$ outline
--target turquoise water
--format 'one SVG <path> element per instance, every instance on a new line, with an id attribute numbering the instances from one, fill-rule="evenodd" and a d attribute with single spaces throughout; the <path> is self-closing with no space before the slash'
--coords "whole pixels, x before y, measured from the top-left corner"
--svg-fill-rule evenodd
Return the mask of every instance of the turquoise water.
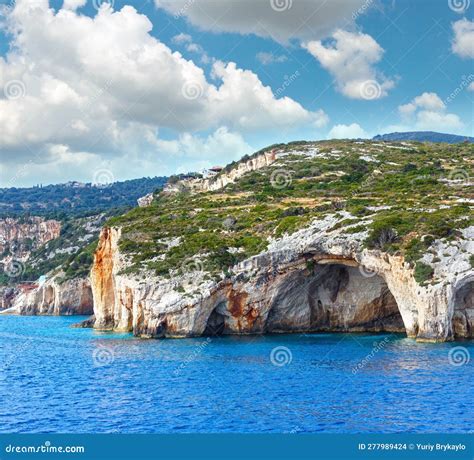
<path id="1" fill-rule="evenodd" d="M 79 317 L 25 317 L 3 316 L 0 320 L 0 432 L 122 433 L 233 432 L 450 432 L 465 433 L 474 430 L 472 402 L 474 398 L 474 345 L 472 341 L 446 344 L 418 344 L 400 335 L 325 334 L 173 340 L 138 340 L 129 335 L 99 333 L 89 329 L 72 329 L 70 325 L 83 319 Z M 457 345 L 462 364 L 469 353 L 472 359 L 463 365 L 452 365 L 449 358 Z"/>

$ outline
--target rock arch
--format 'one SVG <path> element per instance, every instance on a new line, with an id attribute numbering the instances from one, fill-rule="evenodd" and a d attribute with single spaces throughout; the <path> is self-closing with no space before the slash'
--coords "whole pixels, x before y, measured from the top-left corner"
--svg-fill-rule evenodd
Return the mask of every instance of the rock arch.
<path id="1" fill-rule="evenodd" d="M 474 337 L 474 274 L 472 274 L 458 282 L 454 287 L 453 297 L 452 326 L 452 330 L 454 338 L 470 338 Z"/>
<path id="2" fill-rule="evenodd" d="M 314 260 L 311 256 L 276 272 L 267 272 L 254 282 L 250 290 L 248 284 L 240 285 L 236 283 L 229 284 L 226 289 L 218 291 L 206 301 L 200 304 L 199 317 L 195 323 L 198 335 L 210 336 L 232 334 L 250 334 L 329 331 L 338 332 L 407 332 L 398 304 L 385 279 L 381 274 L 363 269 L 359 263 L 352 259 L 331 258 Z"/>
<path id="3" fill-rule="evenodd" d="M 326 259 L 310 260 L 305 270 L 296 270 L 289 274 L 281 284 L 272 302 L 265 325 L 265 332 L 310 331 L 358 332 L 405 332 L 405 325 L 397 303 L 384 278 L 379 274 L 366 270 L 353 259 L 330 258 Z"/>
<path id="4" fill-rule="evenodd" d="M 207 320 L 203 336 L 218 336 L 223 335 L 226 331 L 226 319 L 225 310 L 226 306 L 224 302 L 221 302 L 212 310 Z"/>

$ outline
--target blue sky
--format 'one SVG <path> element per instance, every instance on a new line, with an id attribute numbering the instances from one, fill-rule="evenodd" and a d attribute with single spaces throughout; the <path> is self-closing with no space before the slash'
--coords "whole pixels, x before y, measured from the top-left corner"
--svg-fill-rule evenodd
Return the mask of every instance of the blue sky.
<path id="1" fill-rule="evenodd" d="M 110 3 L 81 0 L 17 0 L 16 5 L 4 0 L 0 41 L 0 83 L 3 89 L 0 99 L 0 186 L 20 186 L 77 179 L 92 182 L 105 175 L 111 180 L 188 171 L 226 163 L 269 144 L 300 139 L 324 139 L 338 137 L 367 137 L 396 130 L 430 130 L 473 136 L 474 44 L 473 7 L 468 0 L 392 1 L 366 0 L 193 0 L 117 1 Z"/>

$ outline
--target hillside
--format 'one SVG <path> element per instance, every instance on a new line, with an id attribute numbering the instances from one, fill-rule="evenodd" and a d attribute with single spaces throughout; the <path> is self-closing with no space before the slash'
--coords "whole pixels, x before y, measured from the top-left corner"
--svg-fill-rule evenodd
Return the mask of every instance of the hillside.
<path id="1" fill-rule="evenodd" d="M 0 263 L 3 269 L 0 273 L 0 286 L 14 286 L 25 281 L 32 282 L 45 275 L 52 276 L 53 272 L 61 273 L 61 280 L 88 276 L 100 229 L 107 218 L 120 214 L 137 205 L 137 199 L 160 189 L 167 180 L 163 177 L 154 177 L 118 182 L 105 186 L 95 186 L 91 184 L 71 183 L 41 187 L 0 189 Z"/>
<path id="2" fill-rule="evenodd" d="M 366 247 L 402 252 L 413 262 L 419 258 L 433 238 L 455 238 L 457 229 L 472 225 L 472 186 L 474 145 L 437 145 L 335 141 L 322 142 L 290 144 L 276 150 L 277 160 L 270 166 L 250 173 L 221 190 L 199 194 L 186 193 L 163 195 L 147 208 L 137 208 L 125 215 L 114 219 L 107 224 L 123 228 L 120 249 L 129 256 L 132 263 L 128 270 L 132 272 L 146 267 L 159 275 L 170 276 L 170 270 L 178 270 L 184 259 L 197 255 L 206 270 L 216 275 L 228 267 L 264 250 L 270 240 L 304 227 L 313 219 L 320 219 L 343 210 L 354 216 L 337 224 L 351 233 L 367 229 Z"/>
<path id="3" fill-rule="evenodd" d="M 474 138 L 472 137 L 441 133 L 429 131 L 418 131 L 414 132 L 398 132 L 374 136 L 373 141 L 405 141 L 420 142 L 443 143 L 453 144 L 466 142 L 470 143 L 474 143 Z"/>
<path id="4" fill-rule="evenodd" d="M 472 188 L 474 146 L 469 144 L 392 143 L 369 141 L 300 142 L 275 146 L 237 162 L 210 178 L 200 179 L 193 175 L 173 181 L 148 207 L 138 208 L 108 221 L 101 233 L 91 273 L 91 284 L 94 300 L 94 327 L 103 330 L 133 331 L 135 335 L 149 337 L 184 337 L 205 335 L 332 331 L 347 332 L 398 331 L 422 341 L 443 341 L 458 337 L 471 337 L 474 332 L 474 199 Z"/>
<path id="5" fill-rule="evenodd" d="M 144 178 L 108 184 L 103 186 L 76 182 L 64 184 L 41 186 L 26 188 L 0 188 L 0 217 L 19 217 L 28 213 L 35 216 L 41 216 L 56 217 L 61 216 L 74 217 L 104 212 L 112 208 L 124 208 L 136 205 L 137 199 L 162 187 L 166 181 L 166 177 L 156 177 L 152 178 Z"/>

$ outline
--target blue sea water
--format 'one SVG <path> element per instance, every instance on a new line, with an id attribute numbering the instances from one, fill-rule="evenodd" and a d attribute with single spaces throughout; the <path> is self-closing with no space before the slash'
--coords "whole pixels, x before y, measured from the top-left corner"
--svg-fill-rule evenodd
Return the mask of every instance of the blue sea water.
<path id="1" fill-rule="evenodd" d="M 80 317 L 26 317 L 4 316 L 0 318 L 0 432 L 120 433 L 239 432 L 324 432 L 328 433 L 411 432 L 465 433 L 474 431 L 474 343 L 421 344 L 400 335 L 386 334 L 308 334 L 166 340 L 139 340 L 128 334 L 101 333 L 88 329 L 72 329 L 70 325 L 84 319 Z"/>

